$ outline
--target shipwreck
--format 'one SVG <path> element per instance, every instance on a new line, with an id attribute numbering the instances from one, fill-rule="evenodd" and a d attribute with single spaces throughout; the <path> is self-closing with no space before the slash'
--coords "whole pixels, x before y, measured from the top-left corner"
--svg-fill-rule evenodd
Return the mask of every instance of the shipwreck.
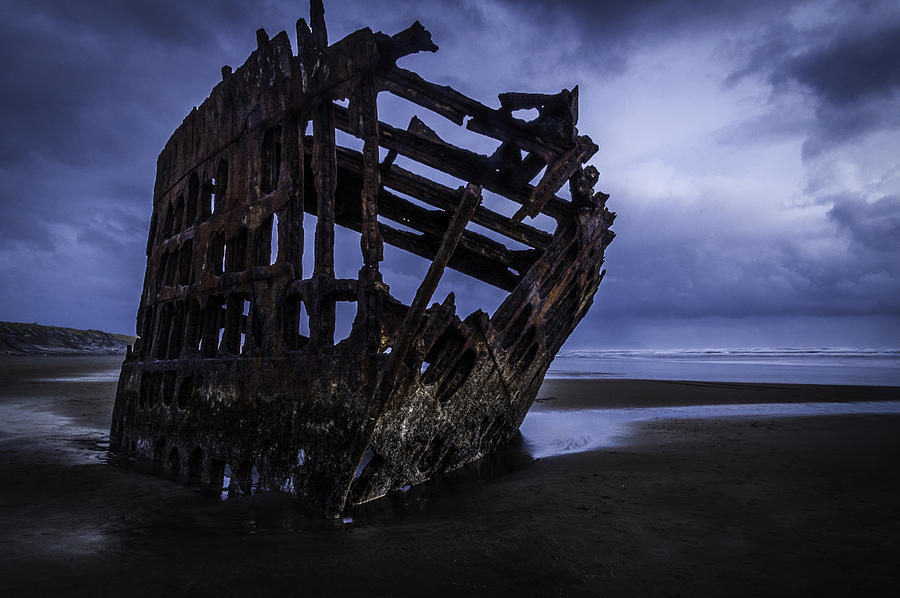
<path id="1" fill-rule="evenodd" d="M 512 438 L 534 400 L 551 361 L 588 310 L 603 275 L 604 250 L 613 238 L 606 194 L 593 191 L 599 172 L 585 163 L 598 149 L 589 137 L 577 134 L 578 87 L 555 94 L 501 93 L 495 109 L 397 66 L 398 58 L 438 48 L 419 22 L 393 36 L 362 29 L 329 45 L 321 0 L 311 1 L 310 22 L 298 20 L 296 56 L 285 31 L 270 39 L 264 30 L 257 31 L 258 47 L 238 69 L 222 68 L 222 79 L 175 131 L 158 158 L 145 276 L 137 319 L 138 339 L 122 365 L 110 431 L 112 450 L 151 463 L 158 472 L 192 484 L 243 494 L 265 489 L 291 493 L 304 505 L 326 516 L 476 460 Z M 429 118 L 446 119 L 466 135 L 484 136 L 500 144 L 489 156 L 451 144 L 417 116 L 403 129 L 379 121 L 379 94 L 390 94 L 412 103 Z M 460 318 L 452 294 L 431 302 L 446 267 L 502 290 L 506 297 L 491 316 L 480 310 Z M 385 243 L 431 262 L 408 306 L 393 296 L 380 271 Z M 335 277 L 335 250 L 360 252 L 356 278 Z M 350 336 L 335 343 L 336 304 L 356 304 Z M 335 226 L 359 232 L 359 247 L 335 247 Z M 313 270 L 303 271 L 304 236 L 314 235 Z M 454 188 L 420 173 L 440 171 L 467 184 Z M 342 134 L 358 139 L 361 150 L 337 143 Z M 529 108 L 536 115 L 526 121 L 516 115 Z M 501 201 L 516 207 L 505 212 L 494 207 Z M 316 218 L 304 231 L 304 214 Z"/>

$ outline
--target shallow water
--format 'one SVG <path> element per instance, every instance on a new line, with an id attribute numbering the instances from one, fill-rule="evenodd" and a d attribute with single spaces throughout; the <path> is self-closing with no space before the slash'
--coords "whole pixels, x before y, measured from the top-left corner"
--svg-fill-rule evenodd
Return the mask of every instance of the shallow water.
<path id="1" fill-rule="evenodd" d="M 679 420 L 741 417 L 746 418 L 799 417 L 874 414 L 900 414 L 900 401 L 873 401 L 869 402 L 839 402 L 713 405 L 669 407 L 574 410 L 561 411 L 551 410 L 533 410 L 529 412 L 520 428 L 528 454 L 534 458 L 545 458 L 564 454 L 627 446 L 633 438 L 637 424 L 663 420 Z"/>
<path id="2" fill-rule="evenodd" d="M 0 404 L 0 449 L 34 450 L 52 455 L 53 460 L 60 461 L 73 465 L 104 463 L 108 461 L 109 433 L 107 429 L 94 428 L 77 424 L 72 417 L 57 414 L 41 408 L 20 403 Z"/>
<path id="3" fill-rule="evenodd" d="M 65 383 L 92 382 L 117 382 L 121 370 L 117 368 L 115 369 L 103 370 L 86 374 L 75 376 L 52 377 L 42 378 L 34 378 L 27 381 L 34 382 L 50 383 L 55 382 Z"/>

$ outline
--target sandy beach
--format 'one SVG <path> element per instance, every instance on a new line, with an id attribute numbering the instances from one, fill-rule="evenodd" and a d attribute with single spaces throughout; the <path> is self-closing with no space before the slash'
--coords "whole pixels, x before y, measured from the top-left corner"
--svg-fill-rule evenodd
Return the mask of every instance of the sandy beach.
<path id="1" fill-rule="evenodd" d="M 311 519 L 296 511 L 288 498 L 266 493 L 224 501 L 130 467 L 108 462 L 106 438 L 121 357 L 8 357 L 0 361 L 0 595 L 152 596 L 169 595 L 561 596 L 892 595 L 900 578 L 896 565 L 900 552 L 900 415 L 855 413 L 812 416 L 760 416 L 651 419 L 623 426 L 614 446 L 535 459 L 527 436 L 500 454 L 454 474 L 352 511 L 345 522 Z M 900 400 L 900 388 L 880 387 L 703 383 L 618 380 L 550 380 L 545 383 L 534 413 L 678 406 L 882 402 Z"/>

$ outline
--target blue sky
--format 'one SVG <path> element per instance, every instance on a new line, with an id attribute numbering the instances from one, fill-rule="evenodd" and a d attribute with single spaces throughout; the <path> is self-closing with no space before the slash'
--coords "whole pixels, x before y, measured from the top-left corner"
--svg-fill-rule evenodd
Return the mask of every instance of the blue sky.
<path id="1" fill-rule="evenodd" d="M 598 188 L 610 193 L 617 237 L 607 252 L 607 274 L 588 316 L 570 340 L 569 347 L 788 346 L 896 346 L 900 337 L 900 36 L 900 7 L 894 2 L 644 2 L 536 1 L 388 2 L 326 1 L 326 17 L 332 42 L 363 26 L 393 34 L 419 19 L 431 32 L 441 51 L 404 58 L 403 66 L 494 106 L 501 91 L 554 92 L 580 85 L 580 131 L 593 137 L 601 149 L 591 161 L 601 172 Z M 7 0 L 0 37 L 3 62 L 0 158 L 0 319 L 132 332 L 142 280 L 156 157 L 185 114 L 205 99 L 225 64 L 237 67 L 256 46 L 255 29 L 288 30 L 309 10 L 305 2 L 54 2 Z M 450 275 L 440 291 L 456 290 L 461 313 L 496 301 L 496 295 L 464 277 Z M 386 280 L 400 297 L 413 291 L 418 281 L 402 260 L 384 263 Z"/>

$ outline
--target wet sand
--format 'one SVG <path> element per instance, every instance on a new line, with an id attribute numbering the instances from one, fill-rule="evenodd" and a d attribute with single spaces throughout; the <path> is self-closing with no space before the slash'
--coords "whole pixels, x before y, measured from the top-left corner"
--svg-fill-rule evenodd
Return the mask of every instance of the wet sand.
<path id="1" fill-rule="evenodd" d="M 740 383 L 612 379 L 605 380 L 557 379 L 545 381 L 539 393 L 536 404 L 537 408 L 556 409 L 631 408 L 636 407 L 670 407 L 679 406 L 770 403 L 799 403 L 900 400 L 900 387 L 757 383 Z"/>
<path id="2" fill-rule="evenodd" d="M 105 442 L 116 382 L 96 373 L 116 370 L 121 358 L 0 358 L 0 595 L 205 595 L 544 596 L 892 595 L 900 578 L 897 567 L 900 545 L 900 415 L 838 415 L 811 417 L 733 417 L 637 422 L 614 447 L 532 460 L 525 440 L 468 470 L 353 511 L 350 522 L 309 520 L 281 496 L 264 494 L 222 501 L 132 468 L 107 464 Z M 535 410 L 570 410 L 621 407 L 898 400 L 898 388 L 557 380 L 547 382 Z"/>

